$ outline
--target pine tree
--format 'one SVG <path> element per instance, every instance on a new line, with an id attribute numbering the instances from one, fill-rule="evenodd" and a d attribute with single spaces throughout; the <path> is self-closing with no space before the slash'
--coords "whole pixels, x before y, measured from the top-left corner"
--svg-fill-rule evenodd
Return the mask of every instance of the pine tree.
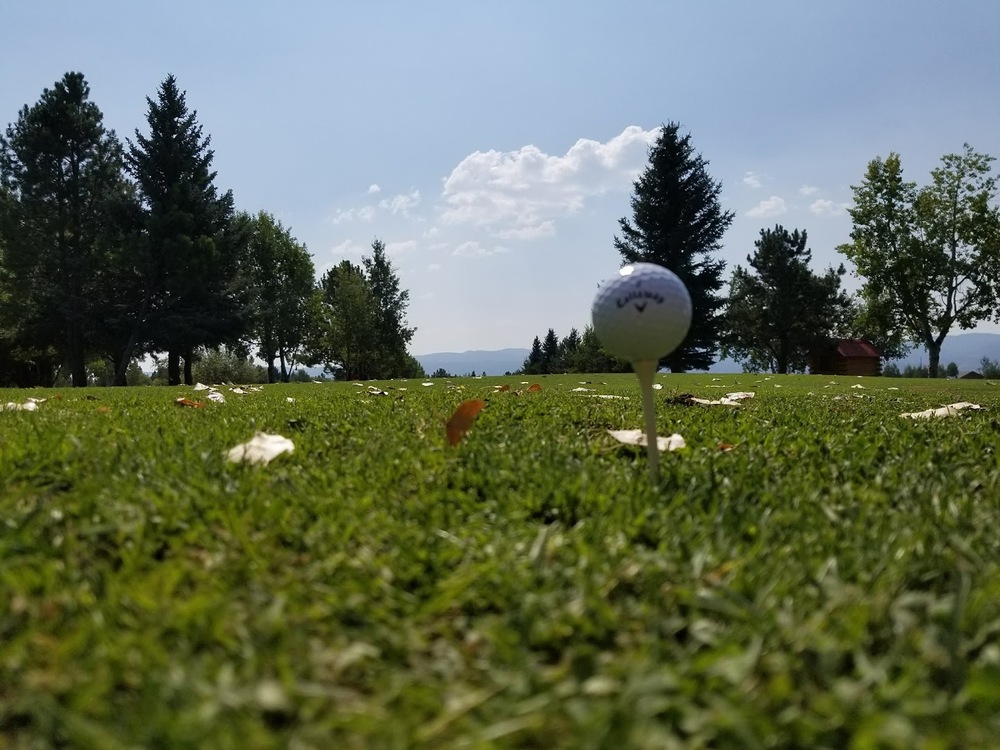
<path id="1" fill-rule="evenodd" d="M 542 373 L 547 374 L 553 374 L 561 372 L 561 368 L 559 340 L 553 328 L 549 328 L 542 343 Z"/>
<path id="2" fill-rule="evenodd" d="M 815 275 L 810 268 L 811 252 L 807 247 L 807 234 L 798 230 L 791 232 L 779 225 L 773 229 L 761 230 L 754 254 L 746 256 L 751 270 L 737 266 L 730 282 L 730 296 L 725 318 L 724 353 L 743 363 L 751 371 L 767 370 L 778 373 L 805 371 L 811 351 L 823 341 L 841 330 L 847 323 L 850 301 L 840 289 L 840 280 L 845 271 L 842 265 L 837 271 L 831 268 L 823 275 Z"/>
<path id="3" fill-rule="evenodd" d="M 536 336 L 533 341 L 529 354 L 522 366 L 522 370 L 524 374 L 542 374 L 543 354 L 540 338 Z"/>
<path id="4" fill-rule="evenodd" d="M 19 339 L 23 354 L 43 369 L 51 351 L 66 363 L 74 386 L 87 385 L 86 361 L 96 350 L 95 341 L 115 279 L 108 277 L 117 246 L 119 207 L 126 201 L 127 187 L 123 174 L 122 148 L 113 131 L 104 129 L 102 112 L 90 99 L 90 87 L 81 73 L 69 72 L 50 89 L 45 89 L 36 105 L 23 107 L 16 123 L 9 126 L 0 141 L 0 178 L 4 186 L 0 231 L 4 247 L 2 260 L 6 290 L 0 296 L 17 321 L 10 340 Z M 36 370 L 42 384 L 49 384 L 43 372 Z"/>
<path id="5" fill-rule="evenodd" d="M 723 283 L 724 261 L 715 259 L 713 254 L 720 249 L 722 236 L 733 220 L 733 212 L 720 209 L 721 184 L 710 177 L 707 171 L 708 162 L 693 150 L 690 134 L 680 135 L 678 123 L 664 125 L 656 142 L 650 149 L 648 166 L 635 182 L 632 202 L 633 220 L 620 219 L 621 236 L 614 239 L 614 245 L 625 263 L 649 262 L 661 265 L 676 273 L 688 288 L 692 301 L 693 320 L 687 338 L 673 353 L 662 359 L 660 364 L 676 372 L 692 369 L 707 369 L 715 361 L 721 337 L 721 310 L 725 302 L 719 293 Z"/>
<path id="6" fill-rule="evenodd" d="M 127 164 L 137 183 L 146 211 L 147 254 L 140 266 L 145 290 L 132 341 L 133 345 L 146 335 L 154 349 L 168 352 L 168 383 L 180 383 L 180 358 L 185 362 L 185 382 L 190 382 L 194 350 L 201 345 L 211 346 L 235 340 L 242 328 L 237 249 L 239 240 L 233 233 L 233 197 L 231 191 L 220 195 L 215 185 L 216 172 L 210 170 L 215 153 L 210 149 L 211 138 L 203 135 L 195 111 L 188 111 L 185 94 L 178 89 L 175 77 L 170 75 L 161 83 L 156 102 L 147 97 L 149 136 L 135 132 L 136 142 L 128 145 Z"/>
<path id="7" fill-rule="evenodd" d="M 372 255 L 362 257 L 365 273 L 374 303 L 375 329 L 374 343 L 375 347 L 374 358 L 377 377 L 384 378 L 399 377 L 409 369 L 407 347 L 416 330 L 407 326 L 405 315 L 409 300 L 409 291 L 401 289 L 398 274 L 386 254 L 384 243 L 376 238 L 372 244 Z"/>

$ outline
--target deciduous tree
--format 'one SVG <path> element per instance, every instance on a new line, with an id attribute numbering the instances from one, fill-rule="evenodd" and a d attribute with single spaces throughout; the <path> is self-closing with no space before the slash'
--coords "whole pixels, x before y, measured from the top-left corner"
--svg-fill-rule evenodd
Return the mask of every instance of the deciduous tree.
<path id="1" fill-rule="evenodd" d="M 931 171 L 931 183 L 919 190 L 914 182 L 905 182 L 899 154 L 871 160 L 862 183 L 853 187 L 854 207 L 849 210 L 853 223 L 851 242 L 840 247 L 864 280 L 860 295 L 867 302 L 877 304 L 885 316 L 884 327 L 926 347 L 930 376 L 938 376 L 941 345 L 952 328 L 968 329 L 989 318 L 1000 320 L 1000 211 L 995 204 L 996 180 L 991 172 L 993 157 L 976 152 L 966 143 L 962 153 L 943 156 L 939 167 Z"/>
<path id="2" fill-rule="evenodd" d="M 244 275 L 248 283 L 248 335 L 257 348 L 257 355 L 267 364 L 268 382 L 288 382 L 293 368 L 300 359 L 315 325 L 321 291 L 316 285 L 314 265 L 306 247 L 297 241 L 287 229 L 269 213 L 261 211 L 256 216 L 240 215 L 237 220 L 245 225 L 244 233 L 247 239 L 243 261 Z"/>

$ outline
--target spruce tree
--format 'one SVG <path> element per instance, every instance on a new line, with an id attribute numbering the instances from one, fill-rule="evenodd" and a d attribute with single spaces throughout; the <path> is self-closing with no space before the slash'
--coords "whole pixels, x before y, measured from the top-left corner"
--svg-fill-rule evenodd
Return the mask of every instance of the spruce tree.
<path id="1" fill-rule="evenodd" d="M 372 255 L 363 257 L 362 261 L 374 304 L 375 332 L 374 342 L 375 348 L 374 357 L 376 377 L 385 378 L 401 377 L 409 368 L 407 347 L 417 329 L 407 326 L 405 315 L 409 300 L 409 290 L 401 289 L 398 274 L 386 254 L 384 242 L 376 238 L 372 244 Z"/>
<path id="2" fill-rule="evenodd" d="M 620 218 L 621 236 L 614 237 L 614 245 L 625 263 L 645 262 L 656 263 L 673 271 L 685 284 L 691 296 L 693 316 L 690 330 L 684 342 L 671 354 L 663 358 L 660 364 L 677 373 L 692 369 L 706 369 L 714 363 L 721 339 L 721 310 L 725 301 L 719 293 L 722 285 L 725 262 L 713 256 L 721 248 L 721 238 L 733 219 L 732 211 L 723 211 L 720 204 L 721 183 L 712 179 L 707 171 L 708 162 L 694 151 L 689 134 L 680 135 L 678 123 L 663 125 L 656 142 L 649 150 L 649 164 L 635 182 L 632 201 L 633 219 Z"/>
<path id="3" fill-rule="evenodd" d="M 0 291 L 9 318 L 16 320 L 9 337 L 35 374 L 14 378 L 24 384 L 51 384 L 44 371 L 53 353 L 66 364 L 74 386 L 87 385 L 87 358 L 98 353 L 95 340 L 117 281 L 108 272 L 115 266 L 111 258 L 119 249 L 119 207 L 126 201 L 127 187 L 123 172 L 122 148 L 113 131 L 105 130 L 101 111 L 90 99 L 90 89 L 82 73 L 68 72 L 31 107 L 25 106 L 0 140 L 0 178 L 4 186 L 4 199 L 0 204 L 0 233 L 4 250 L 2 259 L 6 292 Z"/>
<path id="4" fill-rule="evenodd" d="M 148 245 L 142 268 L 145 291 L 142 305 L 136 320 L 134 343 L 148 337 L 151 348 L 168 353 L 168 382 L 173 385 L 180 383 L 180 359 L 185 362 L 185 382 L 190 382 L 193 354 L 196 346 L 213 346 L 235 340 L 242 326 L 237 255 L 239 240 L 234 234 L 232 192 L 220 194 L 215 185 L 216 172 L 210 169 L 215 154 L 210 148 L 211 136 L 203 136 L 195 111 L 188 111 L 185 94 L 180 91 L 172 74 L 161 83 L 156 100 L 147 97 L 149 136 L 135 132 L 136 142 L 129 142 L 127 164 L 137 183 L 146 210 L 145 223 Z"/>

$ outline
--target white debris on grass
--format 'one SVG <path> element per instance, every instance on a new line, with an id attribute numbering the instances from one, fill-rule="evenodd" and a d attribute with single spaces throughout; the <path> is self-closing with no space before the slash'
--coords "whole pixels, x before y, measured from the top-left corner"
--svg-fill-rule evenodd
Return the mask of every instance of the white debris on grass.
<path id="1" fill-rule="evenodd" d="M 595 390 L 596 389 L 592 389 L 583 387 L 577 387 L 572 389 L 571 388 L 572 392 L 591 392 Z"/>
<path id="2" fill-rule="evenodd" d="M 38 409 L 38 401 L 28 399 L 25 403 L 7 402 L 4 409 L 8 410 L 34 411 Z"/>
<path id="3" fill-rule="evenodd" d="M 213 389 L 207 395 L 207 399 L 217 403 L 225 403 L 225 399 L 224 395 L 220 392 Z"/>
<path id="4" fill-rule="evenodd" d="M 291 440 L 280 435 L 258 432 L 250 441 L 236 446 L 228 451 L 227 460 L 231 462 L 245 462 L 255 464 L 266 464 L 282 453 L 293 453 L 294 445 Z"/>
<path id="5" fill-rule="evenodd" d="M 734 392 L 727 394 L 720 399 L 715 400 L 692 397 L 688 398 L 688 402 L 704 405 L 740 406 L 740 401 L 753 398 L 756 395 L 752 392 Z"/>
<path id="6" fill-rule="evenodd" d="M 647 442 L 646 436 L 644 431 L 637 429 L 631 430 L 607 430 L 608 434 L 623 444 L 642 446 L 646 446 Z M 658 451 L 673 451 L 686 447 L 686 443 L 683 437 L 679 433 L 674 433 L 668 437 L 656 436 Z"/>
<path id="7" fill-rule="evenodd" d="M 958 402 L 935 409 L 929 409 L 924 411 L 905 413 L 901 414 L 902 417 L 914 419 L 925 419 L 955 416 L 959 411 L 966 410 L 982 410 L 983 406 L 969 402 Z"/>
<path id="8" fill-rule="evenodd" d="M 200 382 L 198 382 L 193 386 L 193 390 L 198 391 L 209 390 L 211 387 Z"/>

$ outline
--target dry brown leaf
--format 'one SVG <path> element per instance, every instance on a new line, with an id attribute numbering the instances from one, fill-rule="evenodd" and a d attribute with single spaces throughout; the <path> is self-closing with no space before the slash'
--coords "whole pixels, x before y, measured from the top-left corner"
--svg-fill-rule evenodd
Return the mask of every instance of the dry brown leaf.
<path id="1" fill-rule="evenodd" d="M 536 383 L 531 385 L 526 389 L 528 393 L 529 392 L 538 392 L 542 390 L 541 384 Z"/>
<path id="2" fill-rule="evenodd" d="M 495 386 L 496 392 L 506 392 L 510 391 L 510 386 L 507 384 L 502 384 L 504 385 L 499 385 Z"/>
<path id="3" fill-rule="evenodd" d="M 193 408 L 204 408 L 204 403 L 182 397 L 175 400 L 175 403 L 177 406 Z"/>
<path id="4" fill-rule="evenodd" d="M 718 445 L 719 450 L 722 452 L 728 452 L 732 450 L 736 447 L 735 445 L 723 442 L 720 442 Z"/>
<path id="5" fill-rule="evenodd" d="M 446 431 L 449 444 L 454 446 L 462 440 L 475 421 L 478 414 L 486 405 L 485 401 L 477 399 L 471 399 L 461 403 L 446 424 Z"/>

